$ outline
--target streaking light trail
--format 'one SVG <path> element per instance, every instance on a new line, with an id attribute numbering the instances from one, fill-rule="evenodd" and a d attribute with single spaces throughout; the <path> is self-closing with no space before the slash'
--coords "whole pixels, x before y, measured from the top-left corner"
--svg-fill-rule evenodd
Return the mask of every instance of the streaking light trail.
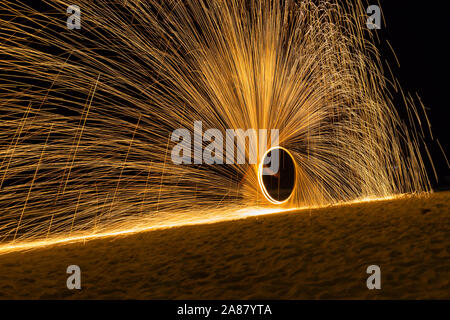
<path id="1" fill-rule="evenodd" d="M 142 225 L 116 227 L 115 231 L 103 232 L 95 234 L 76 235 L 68 237 L 55 238 L 50 240 L 43 240 L 20 242 L 13 244 L 0 245 L 0 255 L 15 252 L 35 249 L 58 245 L 74 243 L 105 238 L 130 235 L 138 233 L 179 227 L 208 224 L 237 220 L 253 217 L 292 212 L 316 209 L 330 206 L 316 206 L 314 207 L 308 207 L 284 209 L 276 208 L 252 208 L 236 210 L 236 211 L 231 210 L 228 212 L 216 212 L 210 217 L 205 217 L 204 213 L 198 216 L 194 215 L 191 219 L 183 221 L 175 221 L 166 223 L 147 225 L 142 221 L 139 223 Z M 408 195 L 397 195 L 383 198 L 362 199 L 349 202 L 331 205 L 334 206 L 346 206 L 359 203 L 378 201 L 385 201 L 404 197 Z"/>
<path id="2" fill-rule="evenodd" d="M 358 0 L 173 0 L 116 0 L 76 0 L 82 12 L 81 30 L 69 30 L 63 18 L 68 6 L 66 0 L 44 0 L 38 10 L 29 1 L 3 0 L 0 5 L 0 44 L 0 241 L 4 249 L 33 247 L 191 224 L 208 223 L 267 213 L 345 203 L 361 199 L 382 199 L 400 194 L 431 191 L 421 148 L 427 150 L 422 138 L 428 122 L 423 108 L 414 97 L 401 91 L 393 75 L 385 75 L 384 59 L 378 51 L 376 31 L 367 29 L 366 1 Z M 288 152 L 295 166 L 291 187 L 283 188 L 276 178 L 271 189 L 261 177 L 260 159 L 252 163 L 179 165 L 171 161 L 171 133 L 180 128 L 190 129 L 199 121 L 205 130 L 215 128 L 223 135 L 228 130 L 279 130 L 279 146 Z M 405 99 L 394 105 L 394 92 Z M 203 140 L 202 150 L 211 144 Z"/>

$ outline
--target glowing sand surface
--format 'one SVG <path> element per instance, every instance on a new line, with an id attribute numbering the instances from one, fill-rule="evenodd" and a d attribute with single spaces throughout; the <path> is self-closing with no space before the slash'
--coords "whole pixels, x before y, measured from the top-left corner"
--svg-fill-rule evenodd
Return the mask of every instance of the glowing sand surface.
<path id="1" fill-rule="evenodd" d="M 240 212 L 238 220 L 201 224 L 142 232 L 135 230 L 122 231 L 122 236 L 106 234 L 101 238 L 61 240 L 60 244 L 50 246 L 46 243 L 27 251 L 12 248 L 0 258 L 0 298 L 55 299 L 263 299 L 361 299 L 365 298 L 392 299 L 414 299 L 449 299 L 450 259 L 450 191 L 420 196 L 407 196 L 385 201 L 370 201 L 274 214 L 270 212 Z M 67 265 L 78 264 L 82 271 L 82 289 L 69 291 L 65 286 Z M 382 273 L 382 290 L 366 290 L 366 267 L 373 264 L 379 265 Z"/>
<path id="2" fill-rule="evenodd" d="M 10 252 L 30 249 L 66 243 L 83 242 L 90 240 L 132 234 L 141 232 L 193 225 L 208 224 L 241 219 L 249 217 L 267 215 L 286 212 L 320 208 L 318 207 L 308 207 L 284 209 L 278 207 L 270 208 L 262 208 L 254 207 L 252 208 L 231 210 L 218 210 L 212 213 L 207 214 L 203 212 L 199 214 L 184 215 L 181 221 L 177 217 L 169 216 L 162 222 L 156 223 L 152 222 L 150 226 L 144 217 L 141 221 L 136 221 L 117 227 L 112 230 L 94 234 L 85 234 L 63 237 L 57 237 L 44 240 L 17 242 L 0 246 L 0 254 L 4 254 Z M 367 198 L 338 204 L 334 206 L 376 201 L 388 200 L 404 196 L 405 195 L 399 195 L 382 198 Z"/>

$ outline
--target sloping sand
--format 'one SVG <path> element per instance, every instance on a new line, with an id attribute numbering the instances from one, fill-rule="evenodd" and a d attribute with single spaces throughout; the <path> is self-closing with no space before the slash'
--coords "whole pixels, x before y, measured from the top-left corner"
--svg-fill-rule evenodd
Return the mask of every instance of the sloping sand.
<path id="1" fill-rule="evenodd" d="M 428 197 L 414 197 L 309 210 L 249 218 L 242 220 L 205 225 L 188 226 L 79 243 L 48 247 L 26 252 L 15 252 L 0 256 L 0 298 L 59 298 L 96 299 L 106 298 L 121 299 L 174 299 L 244 299 L 251 298 L 274 299 L 410 298 L 450 298 L 450 192 L 432 194 Z M 79 265 L 82 271 L 82 289 L 70 291 L 66 287 L 66 267 L 72 264 Z M 368 290 L 366 286 L 366 267 L 373 264 L 381 266 L 381 290 Z"/>

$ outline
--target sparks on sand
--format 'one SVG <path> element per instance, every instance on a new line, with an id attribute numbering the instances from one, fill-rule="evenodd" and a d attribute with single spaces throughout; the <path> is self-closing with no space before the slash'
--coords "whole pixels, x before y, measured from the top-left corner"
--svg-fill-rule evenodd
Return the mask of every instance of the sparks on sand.
<path id="1" fill-rule="evenodd" d="M 421 124 L 429 124 L 421 108 L 416 107 L 414 98 L 404 93 L 404 105 L 393 105 L 391 92 L 402 93 L 396 81 L 384 75 L 374 33 L 366 29 L 366 9 L 361 0 L 282 0 L 186 0 L 164 1 L 117 0 L 114 5 L 105 0 L 78 0 L 77 5 L 81 8 L 82 30 L 68 30 L 63 19 L 67 3 L 62 0 L 44 0 L 38 10 L 27 1 L 5 0 L 0 2 L 0 230 L 0 242 L 12 248 L 23 243 L 53 243 L 73 239 L 79 235 L 84 239 L 147 228 L 184 224 L 188 221 L 208 219 L 208 212 L 221 213 L 213 221 L 223 220 L 228 212 L 249 208 L 274 207 L 258 180 L 258 164 L 232 165 L 176 165 L 170 161 L 170 135 L 176 128 L 190 128 L 195 121 L 201 121 L 206 129 L 279 129 L 279 145 L 290 152 L 295 164 L 295 188 L 287 201 L 281 201 L 277 210 L 325 205 L 367 198 L 384 198 L 403 193 L 428 192 L 430 186 L 420 149 L 424 132 Z M 408 116 L 401 120 L 398 107 Z"/>
<path id="2" fill-rule="evenodd" d="M 209 224 L 242 219 L 253 217 L 307 210 L 317 209 L 325 206 L 316 206 L 312 207 L 308 207 L 284 209 L 276 208 L 250 208 L 237 210 L 219 211 L 211 214 L 205 217 L 205 213 L 198 215 L 193 215 L 189 219 L 177 221 L 169 221 L 165 224 L 158 224 L 152 223 L 146 225 L 144 220 L 139 223 L 133 223 L 125 224 L 121 227 L 117 227 L 112 230 L 94 234 L 82 234 L 70 236 L 54 237 L 51 239 L 19 242 L 0 245 L 0 255 L 4 254 L 41 248 L 57 245 L 67 244 L 81 242 L 98 239 L 112 237 L 124 236 L 142 232 L 146 232 L 171 228 L 195 225 Z M 407 196 L 408 195 L 396 195 L 394 196 L 379 198 L 372 198 L 360 199 L 349 202 L 330 205 L 333 206 L 343 206 L 367 202 L 390 200 Z"/>

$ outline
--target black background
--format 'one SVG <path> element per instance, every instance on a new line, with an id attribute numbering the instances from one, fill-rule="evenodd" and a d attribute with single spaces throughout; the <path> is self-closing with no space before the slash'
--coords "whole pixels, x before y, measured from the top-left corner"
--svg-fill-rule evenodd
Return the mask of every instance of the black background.
<path id="1" fill-rule="evenodd" d="M 324 301 L 300 301 L 290 300 L 286 301 L 274 300 L 252 300 L 214 301 L 210 300 L 138 301 L 98 301 L 44 301 L 0 301 L 0 306 L 5 313 L 9 309 L 15 314 L 25 317 L 25 310 L 31 310 L 35 313 L 62 319 L 61 315 L 70 313 L 73 318 L 96 318 L 105 318 L 113 314 L 114 318 L 127 319 L 141 317 L 145 319 L 167 319 L 188 320 L 211 319 L 236 320 L 259 319 L 263 320 L 282 319 L 297 319 L 310 318 L 309 315 L 314 315 L 314 318 L 333 319 L 337 318 L 354 319 L 383 319 L 389 316 L 401 319 L 412 318 L 418 314 L 425 312 L 430 315 L 445 315 L 449 305 L 448 301 Z M 210 314 L 208 318 L 201 316 L 177 316 L 177 309 L 185 304 L 192 306 L 207 306 L 221 310 L 222 303 L 228 305 L 247 304 L 258 305 L 256 304 L 270 305 L 272 313 L 271 315 L 230 315 Z"/>
<path id="2" fill-rule="evenodd" d="M 449 5 L 447 1 L 379 0 L 384 19 L 381 30 L 377 30 L 380 37 L 380 50 L 385 58 L 389 60 L 391 66 L 395 66 L 395 60 L 386 41 L 390 42 L 400 63 L 400 68 L 394 68 L 395 75 L 405 92 L 419 95 L 427 111 L 431 124 L 433 134 L 439 141 L 448 159 L 449 133 L 449 109 L 448 97 L 450 92 L 449 83 L 450 72 L 449 63 L 449 42 L 450 28 Z M 450 189 L 450 171 L 444 155 L 436 142 L 429 138 L 426 141 L 435 165 L 438 177 L 436 182 L 431 166 L 427 166 L 434 190 Z M 377 1 L 372 1 L 374 5 Z"/>

